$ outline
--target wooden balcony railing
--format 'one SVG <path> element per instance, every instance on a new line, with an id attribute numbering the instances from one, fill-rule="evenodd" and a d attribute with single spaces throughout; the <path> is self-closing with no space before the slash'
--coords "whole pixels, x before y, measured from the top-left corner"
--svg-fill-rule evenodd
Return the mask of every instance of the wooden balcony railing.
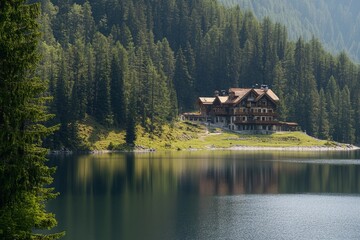
<path id="1" fill-rule="evenodd" d="M 265 113 L 261 112 L 245 112 L 235 111 L 234 114 L 236 116 L 271 116 L 276 117 L 277 115 L 276 113 L 272 112 L 271 113 L 269 112 Z"/>
<path id="2" fill-rule="evenodd" d="M 259 120 L 247 120 L 237 119 L 233 122 L 236 124 L 253 124 L 262 125 L 260 124 L 267 125 L 275 125 L 279 123 L 280 122 L 276 120 L 268 121 L 270 120 L 265 121 Z"/>

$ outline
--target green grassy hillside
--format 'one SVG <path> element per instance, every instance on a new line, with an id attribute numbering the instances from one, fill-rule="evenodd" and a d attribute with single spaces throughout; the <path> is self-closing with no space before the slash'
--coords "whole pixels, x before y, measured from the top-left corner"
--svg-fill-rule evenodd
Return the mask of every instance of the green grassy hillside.
<path id="1" fill-rule="evenodd" d="M 78 145 L 81 150 L 150 150 L 179 150 L 198 149 L 227 148 L 240 146 L 253 147 L 327 147 L 338 146 L 337 143 L 324 140 L 320 140 L 309 136 L 302 132 L 280 132 L 268 135 L 247 135 L 230 132 L 217 128 L 208 128 L 203 125 L 196 124 L 189 122 L 176 122 L 172 125 L 166 125 L 162 127 L 162 133 L 152 134 L 145 131 L 142 127 L 138 126 L 136 130 L 137 134 L 137 138 L 134 146 L 128 146 L 125 142 L 125 131 L 119 130 L 109 129 L 89 119 L 88 120 L 77 124 Z"/>

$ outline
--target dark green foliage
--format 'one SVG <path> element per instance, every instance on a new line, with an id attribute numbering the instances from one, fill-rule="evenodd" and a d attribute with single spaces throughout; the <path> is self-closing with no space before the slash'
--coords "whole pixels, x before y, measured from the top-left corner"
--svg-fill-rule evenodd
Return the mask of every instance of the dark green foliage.
<path id="1" fill-rule="evenodd" d="M 136 117 L 136 109 L 137 109 L 135 97 L 136 96 L 132 95 L 129 102 L 129 107 L 128 105 L 129 112 L 126 124 L 126 143 L 132 145 L 133 145 L 136 139 L 136 122 L 137 124 Z"/>
<path id="2" fill-rule="evenodd" d="M 183 93 L 178 95 L 178 102 L 181 107 L 179 107 L 183 110 L 188 110 L 193 109 L 195 98 L 194 94 L 192 93 L 193 85 L 192 78 L 189 72 L 188 65 L 188 63 L 185 57 L 182 49 L 180 48 L 177 54 L 176 59 L 176 64 L 174 76 L 175 88 L 177 93 Z"/>
<path id="3" fill-rule="evenodd" d="M 112 122 L 111 116 L 110 87 L 110 73 L 111 69 L 110 58 L 110 46 L 108 40 L 105 36 L 100 33 L 96 33 L 94 39 L 93 45 L 95 50 L 95 88 L 93 93 L 94 95 L 94 115 L 98 121 L 107 124 L 111 124 Z"/>
<path id="4" fill-rule="evenodd" d="M 126 112 L 125 89 L 125 80 L 128 69 L 127 68 L 128 64 L 127 59 L 127 55 L 126 51 L 121 44 L 117 42 L 114 49 L 112 53 L 111 78 L 111 103 L 112 111 L 114 115 L 114 124 L 119 127 L 125 126 L 126 120 Z"/>
<path id="5" fill-rule="evenodd" d="M 47 150 L 41 147 L 42 139 L 54 131 L 55 127 L 48 128 L 41 124 L 53 116 L 46 113 L 45 103 L 49 100 L 44 94 L 47 83 L 34 76 L 39 59 L 37 49 L 40 36 L 37 18 L 40 12 L 39 5 L 35 4 L 28 5 L 22 0 L 15 0 L 11 1 L 2 1 L 0 8 L 0 160 L 0 239 L 57 239 L 63 234 L 52 234 L 46 235 L 32 233 L 36 229 L 49 229 L 57 225 L 53 214 L 46 212 L 45 203 L 56 196 L 51 188 L 44 187 L 52 182 L 51 174 L 55 171 L 45 165 Z"/>
<path id="6" fill-rule="evenodd" d="M 302 0 L 300 1 L 292 0 L 219 0 L 227 6 L 236 6 L 238 4 L 246 10 L 253 11 L 259 19 L 266 17 L 286 25 L 289 31 L 289 35 L 291 39 L 296 39 L 301 36 L 308 40 L 314 37 L 321 39 L 327 49 L 334 53 L 338 53 L 344 49 L 356 61 L 360 61 L 360 44 L 358 40 L 360 36 L 357 26 L 359 25 L 359 14 L 360 2 L 352 0 L 344 0 L 340 1 L 334 0 Z"/>
<path id="7" fill-rule="evenodd" d="M 326 96 L 323 89 L 321 89 L 319 95 L 319 108 L 318 131 L 318 137 L 320 137 L 322 139 L 328 139 L 329 137 L 329 122 L 327 108 Z"/>
<path id="8" fill-rule="evenodd" d="M 231 87 L 250 87 L 256 84 L 267 83 L 280 96 L 279 115 L 280 120 L 299 122 L 303 130 L 314 136 L 342 141 L 359 141 L 359 127 L 355 124 L 360 112 L 360 102 L 357 97 L 360 68 L 351 61 L 345 53 L 334 56 L 326 52 L 321 44 L 315 37 L 307 41 L 301 37 L 295 42 L 289 40 L 287 30 L 282 24 L 272 22 L 268 17 L 259 22 L 251 12 L 245 12 L 238 7 L 226 8 L 213 0 L 188 1 L 184 0 L 123 0 L 119 1 L 109 0 L 67 1 L 52 1 L 43 0 L 44 4 L 42 13 L 44 37 L 41 46 L 44 59 L 38 70 L 43 79 L 49 79 L 50 92 L 55 96 L 55 101 L 51 108 L 61 126 L 56 143 L 70 147 L 68 139 L 74 136 L 73 127 L 89 115 L 106 125 L 135 131 L 135 125 L 140 124 L 149 132 L 154 133 L 161 130 L 161 126 L 164 122 L 174 120 L 179 112 L 195 110 L 195 101 L 199 95 L 211 96 L 215 90 L 227 89 Z M 339 110 L 344 106 L 350 106 L 347 113 Z M 319 89 L 324 89 L 323 97 Z M 357 137 L 353 138 L 355 128 Z M 346 95 L 346 102 L 341 96 Z M 72 27 L 77 31 L 70 31 Z"/>

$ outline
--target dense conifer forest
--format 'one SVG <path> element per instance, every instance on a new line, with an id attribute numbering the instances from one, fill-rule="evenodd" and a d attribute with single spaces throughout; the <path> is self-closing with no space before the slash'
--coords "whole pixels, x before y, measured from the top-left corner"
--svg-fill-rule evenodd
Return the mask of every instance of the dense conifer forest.
<path id="1" fill-rule="evenodd" d="M 295 41 L 289 40 L 287 30 L 283 25 L 273 22 L 266 17 L 259 22 L 251 12 L 244 11 L 238 7 L 227 8 L 214 0 L 66 0 L 41 0 L 42 14 L 40 19 L 43 36 L 39 47 L 43 57 L 38 72 L 42 79 L 47 80 L 49 85 L 49 95 L 55 96 L 50 108 L 56 116 L 54 123 L 60 123 L 60 129 L 48 143 L 56 149 L 62 146 L 74 147 L 72 140 L 77 138 L 75 129 L 78 123 L 89 117 L 107 126 L 127 130 L 129 143 L 133 142 L 134 126 L 139 123 L 149 132 L 161 132 L 161 126 L 175 119 L 181 112 L 195 110 L 195 99 L 201 95 L 213 95 L 214 90 L 227 89 L 231 87 L 250 87 L 255 84 L 268 84 L 280 97 L 280 120 L 297 121 L 305 131 L 312 136 L 349 143 L 360 142 L 360 96 L 360 67 L 353 63 L 345 53 L 333 55 L 325 51 L 319 40 L 314 38 L 306 42 L 301 36 Z"/>
<path id="2" fill-rule="evenodd" d="M 314 36 L 318 38 L 324 44 L 325 48 L 334 53 L 338 53 L 342 50 L 345 50 L 351 58 L 360 63 L 360 33 L 359 29 L 360 19 L 359 11 L 360 7 L 360 1 L 354 0 L 273 0 L 218 0 L 227 6 L 233 6 L 240 5 L 243 9 L 253 11 L 256 16 L 260 19 L 268 17 L 274 21 L 282 23 L 287 27 L 290 39 L 298 39 L 300 36 L 309 41 Z"/>

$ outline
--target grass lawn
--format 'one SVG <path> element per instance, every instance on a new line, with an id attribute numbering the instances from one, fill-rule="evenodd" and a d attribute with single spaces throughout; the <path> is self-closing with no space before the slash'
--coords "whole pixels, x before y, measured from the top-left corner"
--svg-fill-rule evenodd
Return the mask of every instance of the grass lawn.
<path id="1" fill-rule="evenodd" d="M 173 145 L 181 149 L 192 148 L 197 148 L 201 149 L 208 148 L 227 148 L 237 146 L 267 147 L 297 147 L 320 146 L 329 146 L 331 143 L 327 141 L 323 140 L 316 139 L 305 134 L 301 132 L 279 132 L 267 135 L 246 135 L 227 131 L 223 132 L 220 131 L 216 133 L 203 133 L 197 138 L 192 139 L 188 141 L 176 141 Z"/>
<path id="2" fill-rule="evenodd" d="M 169 150 L 203 149 L 216 148 L 226 148 L 238 146 L 261 147 L 308 147 L 335 146 L 336 143 L 324 140 L 320 140 L 309 136 L 302 132 L 279 132 L 267 135 L 246 135 L 223 130 L 216 128 L 208 128 L 203 125 L 196 124 L 189 122 L 175 122 L 172 126 L 168 125 L 162 126 L 162 131 L 150 135 L 147 131 L 138 125 L 136 130 L 137 136 L 135 144 L 135 149 L 142 150 L 140 149 Z M 131 150 L 131 148 L 125 144 L 125 130 L 119 130 L 109 129 L 89 119 L 82 123 L 78 123 L 78 140 L 83 149 L 94 150 Z"/>

